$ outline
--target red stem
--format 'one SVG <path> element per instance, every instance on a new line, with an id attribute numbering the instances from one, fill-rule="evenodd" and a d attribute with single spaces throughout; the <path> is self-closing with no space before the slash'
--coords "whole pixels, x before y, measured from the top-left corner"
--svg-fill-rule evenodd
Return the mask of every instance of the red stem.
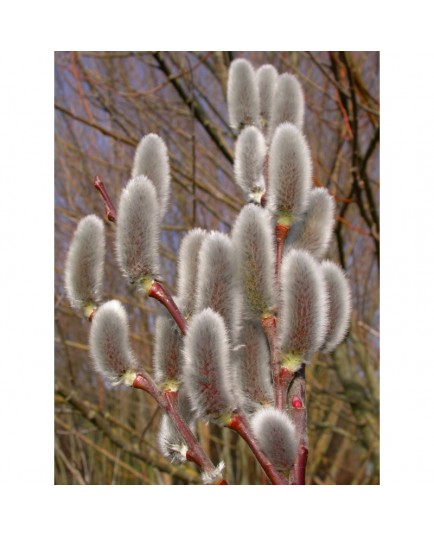
<path id="1" fill-rule="evenodd" d="M 276 259 L 275 272 L 277 284 L 278 288 L 280 288 L 280 279 L 279 281 L 280 274 L 280 270 L 282 259 L 283 248 L 285 240 L 289 231 L 289 226 L 277 223 L 275 227 L 276 249 Z"/>
<path id="2" fill-rule="evenodd" d="M 165 408 L 168 415 L 172 420 L 178 431 L 186 442 L 190 459 L 200 466 L 203 471 L 208 472 L 212 472 L 216 469 L 201 447 L 196 438 L 184 420 L 178 409 L 177 400 L 177 393 L 173 391 L 165 391 L 163 395 L 165 402 Z"/>
<path id="3" fill-rule="evenodd" d="M 99 191 L 105 202 L 106 215 L 110 222 L 115 222 L 117 217 L 117 213 L 115 208 L 106 190 L 103 182 L 99 176 L 94 176 L 94 184 L 95 188 Z"/>
<path id="4" fill-rule="evenodd" d="M 304 444 L 300 444 L 296 460 L 294 465 L 293 476 L 293 485 L 305 485 L 305 474 L 308 455 L 308 450 Z"/>
<path id="5" fill-rule="evenodd" d="M 177 324 L 182 334 L 185 335 L 186 333 L 186 327 L 185 320 L 172 298 L 169 292 L 165 288 L 162 284 L 154 280 L 148 293 L 150 297 L 154 298 L 164 305 L 173 318 Z"/>
<path id="6" fill-rule="evenodd" d="M 274 390 L 275 400 L 276 406 L 278 403 L 279 393 L 279 389 L 280 379 L 279 381 L 281 366 L 280 361 L 280 357 L 279 352 L 277 346 L 277 331 L 276 316 L 268 316 L 262 319 L 262 325 L 267 338 L 269 344 L 271 357 L 272 375 Z"/>
<path id="7" fill-rule="evenodd" d="M 289 483 L 274 467 L 268 458 L 260 449 L 251 431 L 247 421 L 243 415 L 239 414 L 234 414 L 229 422 L 226 426 L 237 432 L 246 442 L 261 465 L 272 484 L 279 485 L 288 485 Z"/>
<path id="8" fill-rule="evenodd" d="M 278 377 L 278 382 L 275 390 L 275 394 L 276 408 L 282 411 L 286 411 L 286 404 L 288 389 L 295 374 L 284 367 L 283 366 L 280 370 Z"/>
<path id="9" fill-rule="evenodd" d="M 132 386 L 136 388 L 145 391 L 153 397 L 159 405 L 167 414 L 184 440 L 188 448 L 187 455 L 187 460 L 194 462 L 207 474 L 215 472 L 215 467 L 209 459 L 201 447 L 198 441 L 184 420 L 178 409 L 177 400 L 177 393 L 173 391 L 165 391 L 162 393 L 150 376 L 145 373 L 137 374 Z M 214 484 L 228 484 L 223 478 Z"/>
<path id="10" fill-rule="evenodd" d="M 144 373 L 139 373 L 136 377 L 132 385 L 133 387 L 144 391 L 151 395 L 161 408 L 165 410 L 166 403 L 164 399 L 160 390 L 152 379 L 148 374 Z"/>
<path id="11" fill-rule="evenodd" d="M 294 466 L 291 472 L 291 482 L 296 485 L 305 485 L 305 476 L 308 452 L 307 417 L 305 398 L 306 387 L 305 384 L 305 365 L 296 373 L 289 390 L 289 398 L 291 401 L 289 412 L 291 418 L 295 425 L 296 431 L 296 435 L 298 444 L 297 455 Z"/>

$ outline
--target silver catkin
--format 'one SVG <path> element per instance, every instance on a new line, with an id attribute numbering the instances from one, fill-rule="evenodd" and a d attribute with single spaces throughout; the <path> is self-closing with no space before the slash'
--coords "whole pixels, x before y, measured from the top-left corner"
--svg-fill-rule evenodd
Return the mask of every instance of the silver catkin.
<path id="1" fill-rule="evenodd" d="M 272 405 L 274 400 L 273 388 L 271 378 L 271 360 L 269 348 L 262 326 L 259 322 L 250 322 L 248 321 L 243 324 L 237 339 L 237 345 L 234 352 L 233 359 L 234 366 L 237 372 L 237 384 L 243 392 L 243 405 L 247 411 L 253 411 L 265 405 Z"/>
<path id="2" fill-rule="evenodd" d="M 267 148 L 264 137 L 260 130 L 254 126 L 249 126 L 244 129 L 239 136 L 236 143 L 235 150 L 234 170 L 235 180 L 238 185 L 250 199 L 256 199 L 257 196 L 265 191 L 265 183 L 263 173 L 264 160 Z"/>
<path id="3" fill-rule="evenodd" d="M 280 124 L 287 122 L 291 123 L 297 127 L 300 131 L 303 129 L 304 121 L 304 94 L 300 83 L 294 75 L 288 73 L 284 73 L 278 77 L 273 97 L 269 133 L 271 137 L 276 129 Z"/>
<path id="4" fill-rule="evenodd" d="M 304 249 L 308 251 L 318 260 L 322 260 L 328 249 L 333 231 L 335 203 L 333 198 L 325 188 L 314 188 L 308 193 L 307 208 L 306 212 L 300 220 L 294 225 L 289 234 L 285 246 L 285 250 L 294 249 Z"/>
<path id="5" fill-rule="evenodd" d="M 184 314 L 188 316 L 192 314 L 195 306 L 197 280 L 198 262 L 199 252 L 203 242 L 208 233 L 204 229 L 196 228 L 191 230 L 186 234 L 181 243 L 179 252 L 178 265 L 177 294 Z"/>
<path id="6" fill-rule="evenodd" d="M 145 277 L 153 278 L 157 276 L 159 271 L 158 245 L 159 241 L 159 228 L 160 224 L 159 209 L 155 187 L 150 180 L 143 176 L 138 176 L 130 180 L 122 192 L 118 210 L 116 230 L 116 250 L 118 262 L 124 274 L 131 282 L 140 283 L 141 279 Z"/>
<path id="7" fill-rule="evenodd" d="M 267 211 L 258 206 L 248 205 L 242 209 L 235 222 L 232 233 L 236 262 L 236 280 L 241 296 L 245 316 L 251 319 L 259 319 L 262 315 L 269 314 L 275 306 L 274 251 L 273 234 L 269 217 Z"/>
<path id="8" fill-rule="evenodd" d="M 254 69 L 249 61 L 241 58 L 233 61 L 229 67 L 227 97 L 228 105 L 229 123 L 232 128 L 237 130 L 241 127 L 248 125 L 257 124 L 259 115 L 259 93 Z"/>
<path id="9" fill-rule="evenodd" d="M 294 464 L 297 452 L 297 447 L 295 426 L 290 419 L 285 413 L 274 408 L 264 408 L 255 413 L 251 420 L 251 427 L 261 449 L 267 456 L 273 464 L 276 469 L 283 471 L 288 469 Z"/>
<path id="10" fill-rule="evenodd" d="M 169 164 L 168 151 L 165 143 L 161 137 L 152 133 L 143 137 L 138 145 L 135 153 L 131 177 L 133 178 L 142 175 L 147 177 L 153 184 L 156 190 L 160 211 L 160 217 L 163 217 L 167 209 L 170 187 L 170 168 Z"/>
<path id="11" fill-rule="evenodd" d="M 113 300 L 103 304 L 96 312 L 93 318 L 90 331 L 89 340 L 90 355 L 96 371 L 105 379 L 113 385 L 118 385 L 122 383 L 131 385 L 134 380 L 138 366 L 138 364 L 130 348 L 129 337 L 128 318 L 125 310 L 119 301 Z"/>
<path id="12" fill-rule="evenodd" d="M 181 464 L 187 462 L 186 455 L 188 448 L 184 440 L 171 420 L 167 415 L 163 414 L 157 438 L 157 442 L 161 453 L 172 463 Z M 178 392 L 177 399 L 178 408 L 181 415 L 194 434 L 195 431 L 195 419 L 192 410 L 190 400 L 186 394 L 185 389 L 181 388 Z"/>
<path id="13" fill-rule="evenodd" d="M 210 309 L 206 309 L 192 317 L 185 339 L 184 350 L 184 360 L 183 375 L 186 388 L 192 403 L 193 409 L 197 418 L 202 418 L 206 420 L 217 420 L 222 416 L 231 413 L 235 406 L 235 401 L 232 391 L 228 336 L 222 317 Z"/>
<path id="14" fill-rule="evenodd" d="M 236 300 L 234 284 L 235 266 L 234 251 L 232 241 L 228 236 L 212 230 L 204 240 L 199 253 L 198 262 L 197 285 L 195 312 L 199 312 L 204 309 L 211 308 L 222 316 L 226 326 L 231 333 L 235 327 L 236 317 Z"/>
<path id="15" fill-rule="evenodd" d="M 71 242 L 66 259 L 65 268 L 65 285 L 67 295 L 72 307 L 80 311 L 87 306 L 94 306 L 100 303 L 104 264 L 105 246 L 105 237 L 103 220 L 94 215 L 89 215 L 81 220 L 78 225 Z"/>
<path id="16" fill-rule="evenodd" d="M 256 75 L 259 93 L 260 109 L 260 114 L 265 125 L 269 124 L 271 117 L 271 113 L 277 80 L 279 75 L 274 66 L 270 64 L 264 64 L 256 71 Z"/>
<path id="17" fill-rule="evenodd" d="M 181 380 L 182 358 L 181 354 L 182 342 L 182 335 L 177 325 L 171 316 L 164 310 L 156 319 L 155 332 L 155 342 L 153 356 L 154 377 L 158 384 L 167 386 L 179 384 Z M 173 296 L 175 303 L 180 301 L 174 296 Z"/>
<path id="18" fill-rule="evenodd" d="M 312 166 L 309 148 L 303 135 L 295 126 L 289 123 L 284 123 L 277 128 L 272 139 L 269 155 L 269 178 L 268 207 L 276 216 L 287 215 L 292 223 L 301 218 L 307 206 L 308 193 L 312 185 Z"/>
<path id="19" fill-rule="evenodd" d="M 331 352 L 341 343 L 347 333 L 350 321 L 351 309 L 351 295 L 349 283 L 342 269 L 337 265 L 331 261 L 322 261 L 321 266 L 325 280 L 328 297 L 328 318 L 325 339 L 325 343 L 323 349 L 326 352 Z"/>
<path id="20" fill-rule="evenodd" d="M 327 315 L 327 297 L 325 283 L 320 265 L 308 252 L 300 250 L 292 250 L 284 256 L 282 264 L 282 298 L 279 335 L 282 354 L 290 354 L 300 356 L 305 360 L 314 353 L 319 350 L 324 341 Z"/>

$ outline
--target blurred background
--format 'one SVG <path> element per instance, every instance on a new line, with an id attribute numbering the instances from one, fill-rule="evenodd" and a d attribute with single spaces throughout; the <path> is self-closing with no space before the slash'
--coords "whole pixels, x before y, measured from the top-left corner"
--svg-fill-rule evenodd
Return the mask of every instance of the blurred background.
<path id="1" fill-rule="evenodd" d="M 217 52 L 55 52 L 55 225 L 55 484 L 181 484 L 201 482 L 193 465 L 174 467 L 162 457 L 155 444 L 161 413 L 149 396 L 133 389 L 110 389 L 93 373 L 88 356 L 88 323 L 70 308 L 64 292 L 63 273 L 66 253 L 76 225 L 83 216 L 94 213 L 104 218 L 104 205 L 93 185 L 93 176 L 101 176 L 115 204 L 130 175 L 135 147 L 143 135 L 154 131 L 164 139 L 169 149 L 172 178 L 171 204 L 163 223 L 161 238 L 162 276 L 173 291 L 179 243 L 188 230 L 196 226 L 228 232 L 245 200 L 234 182 L 232 166 L 235 137 L 228 126 L 226 91 L 229 63 L 240 56 L 249 59 L 255 68 L 271 62 L 280 72 L 293 72 L 303 85 L 306 101 L 305 133 L 312 152 L 315 186 L 325 186 L 336 199 L 336 225 L 328 257 L 344 266 L 352 288 L 353 308 L 350 331 L 344 343 L 331 355 L 318 355 L 307 368 L 307 395 L 310 446 L 307 473 L 307 484 L 379 484 L 379 52 Z M 144 367 L 151 371 L 154 324 L 159 305 L 136 294 L 120 274 L 113 256 L 114 227 L 106 220 L 107 248 L 104 289 L 106 299 L 120 299 L 128 310 L 134 350 Z M 200 424 L 199 439 L 213 461 L 225 460 L 225 478 L 232 484 L 263 484 L 267 482 L 247 447 L 230 431 Z"/>

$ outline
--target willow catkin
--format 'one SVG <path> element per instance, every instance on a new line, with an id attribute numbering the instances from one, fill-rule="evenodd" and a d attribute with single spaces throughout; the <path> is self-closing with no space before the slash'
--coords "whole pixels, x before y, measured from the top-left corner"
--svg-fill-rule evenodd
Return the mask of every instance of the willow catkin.
<path id="1" fill-rule="evenodd" d="M 198 263 L 199 253 L 203 242 L 208 233 L 204 229 L 196 228 L 189 231 L 184 237 L 180 246 L 178 262 L 177 295 L 180 301 L 184 314 L 188 316 L 192 314 L 194 309 L 196 294 Z"/>
<path id="2" fill-rule="evenodd" d="M 258 319 L 272 311 L 275 305 L 275 294 L 274 261 L 275 257 L 273 235 L 271 224 L 267 211 L 258 206 L 252 205 L 247 205 L 241 211 L 234 224 L 232 234 L 236 263 L 236 280 L 242 299 L 244 314 L 247 318 Z"/>
<path id="3" fill-rule="evenodd" d="M 254 126 L 249 126 L 242 131 L 237 140 L 235 148 L 234 173 L 236 182 L 248 197 L 250 199 L 256 200 L 265 190 L 265 183 L 263 173 L 264 160 L 267 148 L 264 136 L 258 128 Z"/>
<path id="4" fill-rule="evenodd" d="M 327 297 L 325 283 L 320 265 L 308 252 L 300 250 L 293 250 L 285 255 L 282 264 L 282 300 L 280 312 L 281 316 L 279 336 L 282 355 L 295 355 L 305 360 L 314 353 L 319 350 L 324 341 L 326 331 L 327 311 Z"/>
<path id="5" fill-rule="evenodd" d="M 119 265 L 125 275 L 131 282 L 140 283 L 143 278 L 156 278 L 159 271 L 159 260 L 158 253 L 160 222 L 159 209 L 155 187 L 149 179 L 141 175 L 130 180 L 122 192 L 118 209 L 116 231 L 116 252 Z"/>
<path id="6" fill-rule="evenodd" d="M 228 105 L 229 123 L 232 128 L 237 130 L 246 125 L 257 124 L 259 115 L 259 93 L 254 69 L 249 61 L 241 58 L 233 61 L 229 67 L 227 97 Z"/>
<path id="7" fill-rule="evenodd" d="M 90 331 L 89 340 L 90 355 L 96 371 L 105 379 L 113 385 L 126 384 L 131 386 L 137 374 L 138 364 L 130 348 L 128 320 L 126 312 L 124 308 L 119 301 L 113 300 L 103 304 L 96 312 L 93 318 Z"/>
<path id="8" fill-rule="evenodd" d="M 227 332 L 222 317 L 210 309 L 205 309 L 192 317 L 185 339 L 184 350 L 184 363 L 183 374 L 185 385 L 193 407 L 196 417 L 206 420 L 216 420 L 225 415 L 230 414 L 236 405 L 232 391 L 232 384 L 229 357 L 229 345 Z"/>
<path id="9" fill-rule="evenodd" d="M 72 307 L 78 310 L 82 310 L 86 307 L 92 307 L 100 303 L 104 266 L 105 244 L 105 234 L 103 221 L 95 215 L 88 215 L 80 221 L 74 234 L 67 254 L 65 266 L 65 285 L 67 295 Z"/>
<path id="10" fill-rule="evenodd" d="M 308 193 L 312 185 L 312 166 L 309 148 L 303 134 L 293 125 L 289 123 L 284 123 L 277 128 L 272 139 L 269 154 L 269 176 L 268 207 L 277 216 L 287 216 L 291 223 L 301 218 L 307 206 Z"/>
<path id="11" fill-rule="evenodd" d="M 303 89 L 300 83 L 294 75 L 288 73 L 284 73 L 279 76 L 276 82 L 275 90 L 272 101 L 270 128 L 269 133 L 271 137 L 276 129 L 280 124 L 287 122 L 291 123 L 301 131 L 302 131 L 304 123 L 304 110 L 305 106 Z"/>
<path id="12" fill-rule="evenodd" d="M 271 407 L 261 409 L 255 413 L 251 420 L 251 427 L 261 449 L 273 464 L 276 469 L 283 471 L 289 469 L 294 463 L 297 452 L 297 446 L 295 426 L 287 415 L 288 414 Z"/>
<path id="13" fill-rule="evenodd" d="M 235 264 L 233 244 L 229 237 L 220 232 L 212 231 L 205 238 L 202 243 L 198 258 L 197 285 L 195 307 L 195 312 L 199 312 L 204 309 L 211 308 L 222 316 L 226 326 L 231 334 L 236 327 L 236 295 L 234 282 L 235 272 Z"/>
<path id="14" fill-rule="evenodd" d="M 351 294 L 349 284 L 344 272 L 340 267 L 331 261 L 322 261 L 321 266 L 325 280 L 328 297 L 328 317 L 326 329 L 325 340 L 323 350 L 326 352 L 331 352 L 342 342 L 347 332 L 350 321 L 351 309 Z"/>
<path id="15" fill-rule="evenodd" d="M 270 64 L 265 64 L 256 70 L 257 85 L 258 84 L 260 107 L 259 105 L 260 114 L 263 119 L 265 124 L 269 124 L 271 117 L 271 113 L 276 85 L 278 77 L 278 73 L 274 66 Z"/>
<path id="16" fill-rule="evenodd" d="M 161 219 L 167 210 L 170 188 L 170 170 L 167 146 L 161 137 L 152 133 L 143 137 L 138 145 L 135 153 L 131 176 L 133 178 L 142 175 L 147 177 L 153 184 L 156 190 Z"/>
<path id="17" fill-rule="evenodd" d="M 335 204 L 334 199 L 325 188 L 314 188 L 308 193 L 307 208 L 306 212 L 300 220 L 295 223 L 288 236 L 285 246 L 285 250 L 294 249 L 305 249 L 310 253 L 318 260 L 322 260 L 329 247 L 334 225 L 334 216 Z"/>

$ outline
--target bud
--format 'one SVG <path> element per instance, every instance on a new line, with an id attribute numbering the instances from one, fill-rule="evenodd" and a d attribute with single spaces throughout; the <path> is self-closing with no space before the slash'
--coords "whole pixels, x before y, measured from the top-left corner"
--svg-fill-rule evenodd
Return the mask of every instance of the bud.
<path id="1" fill-rule="evenodd" d="M 323 350 L 326 352 L 331 352 L 341 343 L 345 336 L 349 327 L 351 310 L 351 295 L 348 281 L 342 269 L 337 265 L 330 261 L 323 261 L 321 265 L 325 280 L 328 297 L 328 319 L 324 345 Z"/>
<path id="2" fill-rule="evenodd" d="M 204 240 L 199 253 L 198 264 L 197 283 L 196 304 L 195 311 L 198 312 L 209 307 L 222 316 L 226 326 L 231 330 L 234 326 L 236 310 L 234 285 L 235 265 L 233 246 L 232 242 L 229 237 L 219 232 L 212 231 Z"/>
<path id="3" fill-rule="evenodd" d="M 269 180 L 268 205 L 271 211 L 279 217 L 279 223 L 285 223 L 290 224 L 301 217 L 307 206 L 307 198 L 311 185 L 312 170 L 310 152 L 305 138 L 297 128 L 289 123 L 284 123 L 277 128 L 272 139 L 269 156 Z"/>
<path id="4" fill-rule="evenodd" d="M 149 134 L 142 138 L 136 149 L 132 171 L 131 178 L 134 178 L 140 175 L 146 176 L 152 182 L 155 187 L 160 210 L 160 216 L 162 219 L 167 209 L 170 186 L 170 171 L 168 153 L 166 145 L 162 138 L 155 134 Z"/>
<path id="5" fill-rule="evenodd" d="M 101 290 L 104 266 L 105 242 L 104 224 L 101 219 L 94 215 L 90 215 L 80 220 L 71 242 L 66 259 L 65 268 L 65 283 L 67 295 L 72 307 L 78 310 L 83 310 L 86 314 L 90 313 L 101 300 Z"/>
<path id="6" fill-rule="evenodd" d="M 295 426 L 286 414 L 274 408 L 264 408 L 255 413 L 251 420 L 251 426 L 260 448 L 269 459 L 277 470 L 284 471 L 290 469 L 295 461 L 297 451 L 297 447 Z"/>
<path id="7" fill-rule="evenodd" d="M 271 118 L 271 113 L 276 85 L 278 77 L 278 73 L 274 66 L 269 64 L 261 66 L 256 72 L 257 83 L 259 92 L 260 112 L 265 124 L 268 124 Z"/>
<path id="8" fill-rule="evenodd" d="M 189 316 L 193 312 L 195 300 L 197 282 L 198 258 L 200 249 L 203 241 L 207 235 L 207 231 L 199 228 L 196 228 L 191 230 L 186 234 L 181 243 L 179 252 L 178 269 L 177 292 L 180 301 L 185 315 Z"/>
<path id="9" fill-rule="evenodd" d="M 181 370 L 181 354 L 182 336 L 176 323 L 168 313 L 164 310 L 163 314 L 159 315 L 156 320 L 155 333 L 155 343 L 153 357 L 154 375 L 157 383 L 168 389 L 176 390 L 180 382 Z M 177 298 L 173 297 L 174 301 L 177 302 Z"/>
<path id="10" fill-rule="evenodd" d="M 184 380 L 196 417 L 219 422 L 231 414 L 235 404 L 231 387 L 231 375 L 229 357 L 229 346 L 227 333 L 222 317 L 210 309 L 206 309 L 192 317 L 185 339 L 184 350 Z"/>
<path id="11" fill-rule="evenodd" d="M 279 339 L 283 356 L 283 366 L 294 372 L 300 367 L 301 363 L 314 353 L 319 350 L 324 341 L 326 324 L 327 298 L 325 284 L 320 266 L 310 254 L 301 250 L 293 250 L 285 255 L 282 265 L 282 301 Z"/>
<path id="12" fill-rule="evenodd" d="M 238 381 L 237 382 L 244 395 L 244 403 L 246 410 L 250 411 L 255 410 L 264 405 L 272 405 L 274 400 L 273 389 L 271 379 L 271 370 L 270 366 L 271 360 L 270 353 L 266 337 L 260 323 L 258 322 L 246 322 L 242 328 L 237 342 L 239 343 L 235 350 L 234 363 L 236 366 Z"/>
<path id="13" fill-rule="evenodd" d="M 326 253 L 328 249 L 334 225 L 334 217 L 335 203 L 333 198 L 325 188 L 314 188 L 308 193 L 307 211 L 302 220 L 298 221 L 290 231 L 286 244 L 286 249 L 304 249 L 308 251 L 318 260 L 321 260 Z"/>
<path id="14" fill-rule="evenodd" d="M 237 280 L 242 297 L 245 312 L 247 317 L 259 319 L 261 316 L 269 314 L 273 311 L 275 305 L 274 270 L 274 262 L 275 256 L 272 230 L 267 211 L 255 205 L 247 205 L 242 209 L 235 222 L 232 233 L 236 262 L 236 268 Z"/>
<path id="15" fill-rule="evenodd" d="M 272 105 L 270 125 L 270 135 L 272 135 L 277 127 L 281 124 L 287 122 L 291 123 L 302 132 L 304 121 L 304 96 L 302 87 L 296 77 L 288 73 L 284 73 L 278 77 L 276 84 L 276 88 L 273 96 Z"/>
<path id="16" fill-rule="evenodd" d="M 265 184 L 263 174 L 263 168 L 266 151 L 266 143 L 263 135 L 259 129 L 254 126 L 249 126 L 242 131 L 237 140 L 235 148 L 235 159 L 234 166 L 235 180 L 238 185 L 251 199 L 259 203 L 261 196 L 265 190 Z"/>
<path id="17" fill-rule="evenodd" d="M 89 340 L 90 354 L 96 371 L 113 385 L 117 385 L 121 384 L 132 385 L 137 373 L 138 364 L 130 348 L 129 337 L 128 319 L 125 310 L 119 301 L 113 300 L 103 304 L 96 312 L 92 321 Z"/>
<path id="18" fill-rule="evenodd" d="M 126 277 L 132 282 L 139 284 L 143 284 L 145 280 L 152 280 L 157 276 L 159 269 L 158 248 L 160 219 L 156 191 L 151 181 L 142 175 L 130 180 L 122 192 L 118 210 L 116 232 L 116 251 L 119 264 Z"/>
<path id="19" fill-rule="evenodd" d="M 250 62 L 244 59 L 236 59 L 231 64 L 229 69 L 228 84 L 228 92 L 227 96 L 228 104 L 229 123 L 232 128 L 236 130 L 243 128 L 243 126 L 257 123 L 259 112 L 259 93 L 254 70 Z"/>

